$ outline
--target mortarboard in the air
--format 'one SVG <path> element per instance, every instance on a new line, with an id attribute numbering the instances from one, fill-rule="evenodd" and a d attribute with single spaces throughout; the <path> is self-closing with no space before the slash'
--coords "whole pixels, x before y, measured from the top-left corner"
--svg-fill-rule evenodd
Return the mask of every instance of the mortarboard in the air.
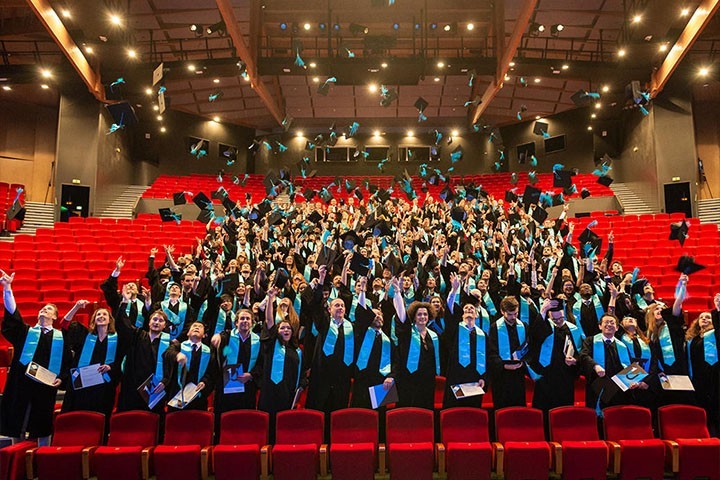
<path id="1" fill-rule="evenodd" d="M 173 203 L 175 206 L 182 205 L 187 203 L 187 199 L 186 198 L 184 190 L 183 192 L 178 192 L 173 194 Z"/>
<path id="2" fill-rule="evenodd" d="M 355 245 L 360 245 L 360 238 L 354 230 L 350 230 L 342 234 L 340 237 L 342 241 L 342 245 L 344 249 L 349 250 L 353 249 Z"/>
<path id="3" fill-rule="evenodd" d="M 680 222 L 676 223 L 672 223 L 670 226 L 670 233 L 669 240 L 678 240 L 681 246 L 683 246 L 685 241 L 688 236 L 689 227 L 686 221 L 684 219 Z"/>
<path id="4" fill-rule="evenodd" d="M 333 199 L 333 195 L 332 194 L 327 188 L 322 188 L 320 192 L 319 193 L 320 198 L 325 202 L 328 203 Z"/>
<path id="5" fill-rule="evenodd" d="M 602 247 L 602 239 L 594 232 L 589 228 L 585 228 L 578 238 L 579 239 L 581 248 L 580 249 L 581 257 L 584 258 L 586 257 L 585 252 L 585 245 L 590 243 L 590 248 L 596 252 L 596 253 L 600 251 Z"/>
<path id="6" fill-rule="evenodd" d="M 302 194 L 306 201 L 310 202 L 315 197 L 316 193 L 312 188 L 306 188 L 302 193 Z"/>
<path id="7" fill-rule="evenodd" d="M 358 200 L 362 201 L 364 198 L 364 196 L 360 188 L 356 188 L 353 192 L 353 193 Z"/>
<path id="8" fill-rule="evenodd" d="M 582 199 L 585 199 L 591 196 L 591 195 L 590 191 L 586 188 L 583 188 L 580 195 Z"/>
<path id="9" fill-rule="evenodd" d="M 414 104 L 415 108 L 420 112 L 422 112 L 426 109 L 429 104 L 424 98 L 420 97 L 418 97 Z"/>
<path id="10" fill-rule="evenodd" d="M 227 198 L 228 194 L 227 190 L 222 186 L 219 187 L 219 188 L 211 193 L 211 198 L 214 199 L 225 200 L 223 199 Z"/>
<path id="11" fill-rule="evenodd" d="M 272 205 L 270 201 L 266 199 L 264 200 L 256 206 L 259 216 L 259 218 L 263 218 L 266 214 L 272 210 Z"/>
<path id="12" fill-rule="evenodd" d="M 274 171 L 269 171 L 266 175 L 263 180 L 264 185 L 266 190 L 266 194 L 270 194 L 279 182 L 279 178 Z"/>
<path id="13" fill-rule="evenodd" d="M 553 187 L 570 188 L 572 184 L 572 178 L 575 174 L 575 172 L 568 170 L 558 170 L 553 172 Z"/>
<path id="14" fill-rule="evenodd" d="M 308 220 L 316 224 L 318 224 L 322 219 L 323 218 L 321 214 L 316 211 L 314 211 L 308 216 Z"/>
<path id="15" fill-rule="evenodd" d="M 237 216 L 237 212 L 238 210 L 236 202 L 229 197 L 225 197 L 222 202 L 223 207 L 227 210 L 225 211 L 231 212 Z"/>
<path id="16" fill-rule="evenodd" d="M 456 206 L 451 211 L 451 218 L 456 221 L 458 222 L 462 222 L 466 219 L 467 215 L 466 211 L 462 207 Z"/>
<path id="17" fill-rule="evenodd" d="M 324 265 L 328 266 L 332 265 L 337 257 L 337 251 L 334 249 L 327 246 L 322 246 L 318 254 L 317 263 L 319 265 Z"/>
<path id="18" fill-rule="evenodd" d="M 367 189 L 370 194 L 375 194 L 377 191 L 378 193 L 379 188 L 377 185 L 373 184 L 368 184 Z"/>
<path id="19" fill-rule="evenodd" d="M 289 275 L 288 271 L 284 268 L 279 268 L 276 273 L 274 280 L 274 285 L 279 289 L 284 289 L 289 279 Z"/>
<path id="20" fill-rule="evenodd" d="M 517 224 L 521 222 L 521 216 L 517 213 L 512 213 L 508 215 L 508 219 L 511 225 Z M 531 224 L 534 228 L 534 224 L 530 223 L 530 226 Z"/>
<path id="21" fill-rule="evenodd" d="M 390 270 L 391 274 L 394 276 L 398 275 L 401 270 L 402 266 L 401 260 L 397 258 L 394 253 L 391 252 L 383 263 L 383 266 Z"/>
<path id="22" fill-rule="evenodd" d="M 534 124 L 533 129 L 533 133 L 536 135 L 542 136 L 546 136 L 548 133 L 549 124 L 545 122 L 537 121 Z"/>
<path id="23" fill-rule="evenodd" d="M 706 266 L 695 263 L 694 257 L 690 256 L 681 256 L 676 267 L 676 270 L 687 275 L 690 275 L 706 268 Z"/>
<path id="24" fill-rule="evenodd" d="M 197 220 L 201 222 L 206 224 L 211 220 L 212 220 L 214 216 L 214 212 L 211 210 L 203 209 L 203 211 L 202 209 L 197 217 Z"/>
<path id="25" fill-rule="evenodd" d="M 598 183 L 607 187 L 608 187 L 613 183 L 614 179 L 608 176 L 602 176 L 598 177 L 597 182 Z"/>
<path id="26" fill-rule="evenodd" d="M 391 197 L 391 192 L 383 188 L 378 188 L 376 195 L 379 200 L 384 203 L 388 201 Z"/>
<path id="27" fill-rule="evenodd" d="M 479 197 L 480 190 L 479 188 L 474 186 L 475 185 L 469 185 L 467 186 L 466 187 L 466 199 L 470 201 Z"/>
<path id="28" fill-rule="evenodd" d="M 176 213 L 170 208 L 160 208 L 159 213 L 162 221 L 165 222 L 178 221 L 182 219 L 182 215 Z"/>
<path id="29" fill-rule="evenodd" d="M 350 269 L 356 274 L 360 276 L 366 276 L 369 271 L 369 259 L 357 252 L 354 252 L 350 264 Z"/>
<path id="30" fill-rule="evenodd" d="M 398 97 L 397 90 L 393 87 L 387 88 L 387 93 L 383 94 L 381 99 L 380 106 L 387 107 L 391 105 L 393 101 L 395 101 Z"/>
<path id="31" fill-rule="evenodd" d="M 354 180 L 346 180 L 344 183 L 345 189 L 347 193 L 349 193 L 353 192 L 356 188 L 356 181 Z"/>
<path id="32" fill-rule="evenodd" d="M 387 224 L 387 221 L 381 220 L 374 226 L 372 234 L 377 237 L 380 236 L 384 237 L 387 236 L 391 236 L 392 232 Z"/>
<path id="33" fill-rule="evenodd" d="M 278 211 L 273 211 L 268 217 L 268 222 L 266 222 L 270 225 L 275 225 L 281 221 L 282 221 L 283 217 L 282 213 Z"/>
<path id="34" fill-rule="evenodd" d="M 450 202 L 454 200 L 455 196 L 453 191 L 448 184 L 441 191 L 438 195 L 442 200 L 446 202 Z"/>
<path id="35" fill-rule="evenodd" d="M 552 195 L 551 200 L 551 206 L 557 206 L 565 204 L 565 200 L 562 192 L 558 194 Z"/>
<path id="36" fill-rule="evenodd" d="M 308 151 L 312 151 L 315 147 L 315 144 L 311 142 L 309 141 L 310 140 L 306 141 L 304 149 Z"/>
<path id="37" fill-rule="evenodd" d="M 543 208 L 539 206 L 535 206 L 537 207 L 533 210 L 532 217 L 538 224 L 542 225 L 548 217 L 548 215 L 547 211 Z"/>
<path id="38" fill-rule="evenodd" d="M 527 211 L 528 206 L 532 204 L 537 204 L 540 198 L 541 190 L 530 185 L 526 185 L 523 195 L 523 203 Z"/>
<path id="39" fill-rule="evenodd" d="M 647 279 L 643 278 L 640 278 L 633 282 L 631 286 L 631 295 L 636 295 L 643 296 L 645 286 L 649 283 Z"/>
<path id="40" fill-rule="evenodd" d="M 201 209 L 212 209 L 212 201 L 202 192 L 200 192 L 195 195 L 193 199 L 193 203 Z"/>
<path id="41" fill-rule="evenodd" d="M 593 102 L 594 98 L 589 95 L 587 91 L 581 89 L 575 92 L 571 97 L 571 99 L 576 106 L 581 107 L 588 106 Z"/>

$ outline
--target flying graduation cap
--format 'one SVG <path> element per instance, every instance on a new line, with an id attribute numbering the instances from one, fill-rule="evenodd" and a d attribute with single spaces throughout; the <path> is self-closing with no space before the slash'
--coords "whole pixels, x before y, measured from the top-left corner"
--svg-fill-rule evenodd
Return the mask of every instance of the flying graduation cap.
<path id="1" fill-rule="evenodd" d="M 179 224 L 182 219 L 182 215 L 175 212 L 170 208 L 160 208 L 159 213 L 162 221 L 167 222 L 174 221 Z"/>
<path id="2" fill-rule="evenodd" d="M 388 107 L 394 101 L 398 98 L 397 88 L 392 87 L 388 87 L 382 84 L 381 89 L 381 98 L 380 105 L 384 107 Z"/>
<path id="3" fill-rule="evenodd" d="M 689 275 L 700 271 L 706 268 L 706 266 L 695 263 L 694 257 L 690 256 L 681 256 L 676 267 L 676 270 L 684 274 Z"/>
<path id="4" fill-rule="evenodd" d="M 669 240 L 678 240 L 681 246 L 684 246 L 684 242 L 688 237 L 689 227 L 687 223 L 684 219 L 680 222 L 676 223 L 672 223 L 670 226 L 670 233 Z"/>
<path id="5" fill-rule="evenodd" d="M 418 118 L 418 122 L 421 122 L 427 120 L 427 116 L 425 116 L 424 111 L 428 106 L 429 104 L 424 98 L 420 97 L 418 97 L 414 104 L 415 108 L 417 109 L 419 113 Z"/>
<path id="6" fill-rule="evenodd" d="M 536 135 L 541 136 L 544 138 L 548 138 L 549 136 L 548 130 L 549 128 L 549 124 L 545 122 L 537 121 L 534 124 L 533 129 L 533 133 Z"/>
<path id="7" fill-rule="evenodd" d="M 323 96 L 327 96 L 329 92 L 331 83 L 333 86 L 337 81 L 336 77 L 329 77 L 326 81 L 319 85 L 317 91 L 317 93 Z"/>
<path id="8" fill-rule="evenodd" d="M 600 94 L 595 92 L 588 92 L 582 89 L 575 92 L 571 97 L 571 99 L 576 106 L 580 107 L 584 107 L 589 105 L 595 101 L 600 99 Z"/>
<path id="9" fill-rule="evenodd" d="M 173 194 L 173 203 L 175 206 L 182 205 L 187 203 L 187 200 L 185 194 L 187 192 L 181 191 L 183 192 L 178 192 Z"/>

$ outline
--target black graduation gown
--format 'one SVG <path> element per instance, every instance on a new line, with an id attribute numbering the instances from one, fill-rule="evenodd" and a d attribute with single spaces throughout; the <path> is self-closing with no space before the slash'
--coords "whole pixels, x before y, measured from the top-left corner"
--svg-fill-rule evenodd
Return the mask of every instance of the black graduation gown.
<path id="1" fill-rule="evenodd" d="M 628 396 L 613 382 L 612 377 L 623 369 L 617 346 L 620 340 L 616 339 L 610 346 L 603 344 L 605 360 L 605 364 L 601 365 L 605 370 L 605 376 L 600 378 L 593 368 L 598 364 L 594 356 L 594 337 L 586 337 L 583 342 L 583 346 L 580 355 L 580 368 L 586 379 L 586 406 L 593 409 L 626 404 L 628 403 Z"/>
<path id="2" fill-rule="evenodd" d="M 207 300 L 207 307 L 201 319 L 199 319 L 205 326 L 205 330 L 208 335 L 205 337 L 209 340 L 215 332 L 217 324 L 219 320 L 220 305 L 221 301 L 213 292 Z M 221 327 L 223 331 L 232 329 L 234 324 L 232 311 L 226 313 L 225 322 Z"/>
<path id="3" fill-rule="evenodd" d="M 196 398 L 185 407 L 184 410 L 201 410 L 206 411 L 208 408 L 208 398 L 213 391 L 217 382 L 218 372 L 218 362 L 216 352 L 214 347 L 210 346 L 210 358 L 206 369 L 202 377 L 199 377 L 200 362 L 202 355 L 201 348 L 199 348 L 191 354 L 186 363 L 187 371 L 185 379 L 185 384 L 193 382 L 196 386 L 201 382 L 205 383 L 205 387 Z M 180 390 L 182 378 L 182 371 L 177 367 L 177 372 L 173 377 L 170 384 L 167 399 L 172 399 L 176 393 Z M 181 351 L 180 343 L 176 340 L 171 343 L 176 353 Z M 168 411 L 175 411 L 180 410 L 168 406 Z M 165 361 L 173 361 L 172 357 Z"/>
<path id="4" fill-rule="evenodd" d="M 118 411 L 139 410 L 149 410 L 147 405 L 136 389 L 145 382 L 150 375 L 155 373 L 158 350 L 160 342 L 160 336 L 151 341 L 149 332 L 138 329 L 129 323 L 129 319 L 124 313 L 124 309 L 120 309 L 120 314 L 115 323 L 121 344 L 126 345 L 126 355 L 123 366 L 122 380 L 117 409 Z M 162 382 L 167 390 L 170 381 L 176 370 L 176 361 L 167 361 L 167 357 L 177 355 L 177 349 L 171 341 L 164 358 Z M 166 401 L 170 399 L 166 393 L 165 397 L 151 410 L 159 414 L 163 412 Z"/>
<path id="5" fill-rule="evenodd" d="M 301 367 L 300 379 L 298 383 L 298 367 L 301 361 L 295 348 L 286 347 L 282 381 L 276 384 L 271 379 L 273 357 L 275 352 L 277 335 L 277 326 L 273 326 L 269 331 L 264 327 L 261 336 L 262 345 L 261 350 L 261 358 L 257 362 L 262 362 L 260 372 L 260 394 L 258 404 L 258 409 L 269 413 L 273 419 L 277 412 L 290 409 L 296 392 L 296 385 L 303 388 L 307 385 L 305 378 L 306 370 Z"/>
<path id="6" fill-rule="evenodd" d="M 720 416 L 720 361 L 714 365 L 709 365 L 705 360 L 705 350 L 702 336 L 696 336 L 690 343 L 690 360 L 692 364 L 692 380 L 698 405 L 706 411 L 708 425 L 710 429 L 711 436 L 718 435 Z M 718 344 L 718 331 L 714 330 L 716 345 Z"/>
<path id="7" fill-rule="evenodd" d="M 20 437 L 25 417 L 28 417 L 26 431 L 31 438 L 48 436 L 53 432 L 53 413 L 56 399 L 57 389 L 32 380 L 25 375 L 27 365 L 20 364 L 20 359 L 28 331 L 30 326 L 25 323 L 18 309 L 12 314 L 5 309 L 4 319 L 2 325 L 2 335 L 14 346 L 14 353 L 0 407 L 0 433 L 5 436 Z M 36 363 L 47 368 L 49 365 L 53 332 L 41 333 L 33 359 Z M 68 375 L 71 356 L 68 343 L 64 341 L 63 353 L 59 378 L 66 382 Z"/>
<path id="8" fill-rule="evenodd" d="M 61 411 L 65 412 L 83 410 L 95 411 L 109 416 L 114 408 L 116 392 L 121 373 L 120 367 L 123 354 L 118 335 L 115 361 L 109 364 L 111 369 L 108 373 L 110 381 L 97 385 L 76 390 L 72 387 L 72 382 L 68 382 Z M 66 333 L 66 339 L 72 351 L 73 356 L 71 368 L 77 368 L 85 341 L 89 333 L 88 329 L 80 323 L 73 321 L 68 327 Z M 98 340 L 92 353 L 89 365 L 97 364 L 104 365 L 108 344 L 107 337 L 102 341 Z"/>
<path id="9" fill-rule="evenodd" d="M 565 355 L 563 350 L 566 336 L 572 337 L 567 324 L 553 330 L 548 321 L 545 320 L 537 323 L 531 332 L 531 339 L 530 348 L 532 360 L 529 365 L 534 371 L 543 376 L 535 384 L 532 406 L 546 411 L 559 406 L 567 406 L 574 404 L 574 383 L 579 370 L 577 365 L 568 366 L 565 362 Z M 548 335 L 554 335 L 553 346 L 550 364 L 546 367 L 541 366 L 539 362 L 540 353 L 543 342 Z M 580 345 L 575 345 L 576 358 Z"/>
<path id="10" fill-rule="evenodd" d="M 461 320 L 460 308 L 455 308 L 454 313 L 448 321 L 444 335 L 448 350 L 448 361 L 446 369 L 446 383 L 443 402 L 443 408 L 460 407 L 470 406 L 480 408 L 482 404 L 483 395 L 468 397 L 461 399 L 456 399 L 451 389 L 452 385 L 467 383 L 476 383 L 481 379 L 485 380 L 486 376 L 485 371 L 481 376 L 476 370 L 477 349 L 476 330 L 469 331 L 470 363 L 464 367 L 459 363 L 458 333 L 460 328 L 467 328 L 459 324 Z M 487 367 L 487 339 L 485 335 L 481 342 L 486 355 L 486 369 Z"/>
<path id="11" fill-rule="evenodd" d="M 180 333 L 174 338 L 181 342 L 187 339 L 187 333 L 191 324 L 196 321 L 196 313 L 192 306 L 189 303 L 187 306 L 184 323 L 176 327 L 168 320 L 166 327 L 166 332 L 171 333 L 173 328 L 177 328 L 180 329 Z M 168 303 L 168 309 L 174 313 L 179 315 L 180 305 L 180 300 L 176 303 Z M 151 311 L 162 310 L 161 302 L 155 302 Z M 148 314 L 147 318 L 149 321 L 150 314 Z"/>
<path id="12" fill-rule="evenodd" d="M 506 362 L 502 360 L 499 353 L 497 325 L 492 323 L 488 339 L 488 369 L 490 376 L 490 385 L 492 389 L 493 404 L 496 409 L 512 406 L 526 406 L 525 384 L 526 366 L 513 370 L 506 370 L 504 366 Z M 516 351 L 520 346 L 517 325 L 510 326 L 506 324 L 511 353 Z M 528 326 L 523 323 L 525 327 L 526 341 L 529 341 L 530 333 Z"/>
<path id="13" fill-rule="evenodd" d="M 378 385 L 384 382 L 385 378 L 394 378 L 392 371 L 392 355 L 394 350 L 391 343 L 391 371 L 386 377 L 379 372 L 382 352 L 382 339 L 380 335 L 377 335 L 374 340 L 367 364 L 366 369 L 360 370 L 355 365 L 351 401 L 350 406 L 356 408 L 371 408 L 371 403 L 369 391 L 369 387 Z M 374 318 L 374 314 L 371 309 L 367 309 L 358 305 L 355 312 L 355 321 L 354 325 L 355 339 L 355 359 L 358 358 L 366 333 Z"/>
<path id="14" fill-rule="evenodd" d="M 671 366 L 664 362 L 659 339 L 650 341 L 651 357 L 651 367 L 650 374 L 646 381 L 655 394 L 657 406 L 680 403 L 692 404 L 696 403 L 694 391 L 670 391 L 662 389 L 658 373 L 663 372 L 668 375 L 688 375 L 687 360 L 687 354 L 685 348 L 685 323 L 682 316 L 674 316 L 670 310 L 664 310 L 663 314 L 670 336 L 675 358 L 675 362 Z"/>
<path id="15" fill-rule="evenodd" d="M 118 310 L 121 304 L 122 298 L 121 294 L 118 291 L 118 278 L 110 275 L 100 286 L 107 304 L 110 308 L 114 318 L 118 318 Z M 134 326 L 138 313 L 138 308 L 134 301 L 130 307 L 130 316 L 131 322 Z M 142 301 L 144 297 L 140 296 L 138 298 Z M 145 324 L 147 324 L 147 318 L 145 318 Z M 142 307 L 139 313 L 142 313 Z"/>
<path id="16" fill-rule="evenodd" d="M 240 340 L 239 344 L 238 363 L 242 364 L 243 372 L 248 372 L 252 375 L 253 379 L 244 384 L 245 391 L 241 393 L 223 394 L 223 375 L 221 370 L 218 376 L 218 382 L 214 399 L 216 416 L 228 411 L 243 409 L 255 409 L 257 404 L 257 395 L 261 372 L 261 363 L 263 358 L 262 351 L 263 347 L 262 344 L 253 370 L 248 370 L 251 354 L 251 341 L 250 336 L 244 341 Z M 228 345 L 229 341 L 230 335 L 238 335 L 234 330 L 221 333 L 221 342 L 218 353 L 220 365 L 226 365 L 226 357 L 224 353 L 224 348 Z"/>
<path id="17" fill-rule="evenodd" d="M 435 356 L 438 354 L 428 332 L 421 344 L 417 371 L 410 373 L 407 368 L 413 321 L 408 317 L 405 322 L 396 322 L 396 334 L 398 338 L 397 355 L 394 356 L 395 363 L 392 370 L 397 373 L 397 386 L 399 399 L 397 407 L 417 407 L 433 410 L 434 402 L 436 367 Z"/>
<path id="18" fill-rule="evenodd" d="M 591 300 L 590 304 L 586 304 L 580 300 L 574 300 L 572 304 L 567 306 L 568 314 L 571 316 L 576 302 L 581 302 L 580 310 L 581 314 L 580 322 L 572 316 L 571 319 L 575 325 L 582 328 L 582 330 L 588 338 L 600 333 L 598 322 L 597 314 L 595 310 L 594 304 Z"/>

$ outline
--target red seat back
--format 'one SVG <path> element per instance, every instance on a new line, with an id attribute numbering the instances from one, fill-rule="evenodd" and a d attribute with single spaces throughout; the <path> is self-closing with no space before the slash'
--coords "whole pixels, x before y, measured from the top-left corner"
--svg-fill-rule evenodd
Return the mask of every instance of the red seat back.
<path id="1" fill-rule="evenodd" d="M 166 417 L 165 430 L 165 434 L 163 444 L 176 446 L 185 445 L 194 445 L 207 446 L 212 444 L 214 418 L 212 412 L 188 410 L 168 413 Z"/>
<path id="2" fill-rule="evenodd" d="M 331 443 L 372 443 L 377 446 L 378 440 L 378 413 L 372 410 L 357 408 L 350 408 L 331 412 Z"/>
<path id="3" fill-rule="evenodd" d="M 104 415 L 96 412 L 82 411 L 77 411 L 59 414 L 56 418 L 54 425 L 54 432 L 52 440 L 52 446 L 80 446 L 84 447 L 101 445 L 103 440 L 104 435 L 105 419 Z"/>
<path id="4" fill-rule="evenodd" d="M 444 410 L 440 412 L 440 425 L 442 442 L 446 444 L 450 442 L 489 442 L 488 421 L 488 414 L 486 410 L 474 408 L 459 407 Z"/>
<path id="5" fill-rule="evenodd" d="M 386 420 L 387 430 L 386 435 L 388 444 L 399 443 L 409 443 L 434 442 L 434 431 L 433 412 L 429 410 L 419 408 L 409 407 L 407 408 L 400 408 L 391 410 L 386 413 Z"/>
<path id="6" fill-rule="evenodd" d="M 596 413 L 593 409 L 585 407 L 568 407 L 553 408 L 549 413 L 550 440 L 555 442 L 572 441 L 590 441 L 599 440 L 599 435 L 597 425 L 597 417 Z"/>
<path id="7" fill-rule="evenodd" d="M 679 438 L 710 438 L 709 431 L 707 426 L 706 413 L 704 409 L 695 406 L 685 405 L 668 405 L 658 408 L 658 417 L 660 437 L 667 440 L 676 440 Z"/>
<path id="8" fill-rule="evenodd" d="M 140 446 L 144 447 L 155 446 L 157 443 L 159 416 L 155 413 L 137 410 L 117 413 L 113 414 L 110 420 L 110 431 L 107 444 L 109 446 Z"/>
<path id="9" fill-rule="evenodd" d="M 652 419 L 650 410 L 643 407 L 626 405 L 622 406 L 608 407 L 603 410 L 604 418 L 604 423 L 605 439 L 610 441 L 629 440 L 642 440 L 654 438 L 652 427 Z"/>
<path id="10" fill-rule="evenodd" d="M 221 431 L 219 444 L 228 445 L 254 445 L 265 446 L 268 442 L 269 414 L 265 412 L 252 410 L 236 410 L 223 413 L 221 419 Z"/>
<path id="11" fill-rule="evenodd" d="M 323 443 L 324 429 L 324 414 L 318 411 L 309 409 L 302 410 L 290 410 L 277 413 L 276 422 L 276 444 L 314 444 L 318 447 Z"/>
<path id="12" fill-rule="evenodd" d="M 543 412 L 538 409 L 522 407 L 508 407 L 495 411 L 496 431 L 496 437 L 499 442 L 504 443 L 510 441 L 545 441 L 543 418 Z"/>

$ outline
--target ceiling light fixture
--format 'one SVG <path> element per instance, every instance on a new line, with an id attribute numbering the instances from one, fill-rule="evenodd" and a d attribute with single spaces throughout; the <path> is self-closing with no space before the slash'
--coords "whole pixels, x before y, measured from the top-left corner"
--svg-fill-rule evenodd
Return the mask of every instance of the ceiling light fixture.
<path id="1" fill-rule="evenodd" d="M 569 69 L 569 65 L 567 64 L 563 64 L 561 67 L 562 70 L 567 70 Z"/>
<path id="2" fill-rule="evenodd" d="M 469 31 L 473 31 L 474 29 L 474 24 L 472 23 L 468 23 L 466 26 L 467 30 Z"/>
<path id="3" fill-rule="evenodd" d="M 617 53 L 618 57 L 625 57 L 627 52 L 626 51 L 624 48 L 620 48 Z"/>
<path id="4" fill-rule="evenodd" d="M 40 73 L 43 78 L 50 78 L 53 76 L 52 72 L 48 69 L 41 69 Z"/>
<path id="5" fill-rule="evenodd" d="M 146 88 L 145 93 L 147 95 L 152 95 L 153 93 L 153 92 L 152 88 Z"/>
<path id="6" fill-rule="evenodd" d="M 304 132 L 300 130 L 296 132 L 296 137 L 300 138 L 304 137 Z"/>
<path id="7" fill-rule="evenodd" d="M 708 75 L 709 73 L 709 68 L 707 67 L 701 67 L 698 71 L 698 73 L 699 75 L 704 77 Z"/>
<path id="8" fill-rule="evenodd" d="M 381 133 L 379 130 L 374 130 L 373 132 L 373 136 L 378 137 L 382 134 Z"/>
<path id="9" fill-rule="evenodd" d="M 538 77 L 537 77 L 535 78 L 534 79 L 534 83 L 540 83 L 541 81 L 542 80 Z"/>
<path id="10" fill-rule="evenodd" d="M 131 49 L 127 50 L 127 52 L 128 58 L 134 59 L 137 57 L 137 53 L 135 50 Z"/>
<path id="11" fill-rule="evenodd" d="M 12 87 L 8 85 L 3 85 L 2 88 L 4 91 L 11 91 L 12 89 Z"/>
<path id="12" fill-rule="evenodd" d="M 459 136 L 459 131 L 456 129 L 455 129 L 451 131 L 451 135 L 452 137 L 456 137 Z"/>
<path id="13" fill-rule="evenodd" d="M 166 131 L 166 127 L 162 126 L 160 129 L 161 134 L 162 133 L 165 133 Z"/>
<path id="14" fill-rule="evenodd" d="M 683 8 L 681 11 L 681 16 L 684 17 L 688 16 L 690 13 L 690 9 L 688 8 Z"/>
<path id="15" fill-rule="evenodd" d="M 668 44 L 666 43 L 663 43 L 658 46 L 659 52 L 666 52 L 668 49 Z"/>
<path id="16" fill-rule="evenodd" d="M 303 30 L 309 31 L 311 28 L 311 24 L 309 23 L 304 23 L 303 27 L 305 29 Z"/>
<path id="17" fill-rule="evenodd" d="M 529 28 L 529 32 L 528 32 L 530 36 L 537 36 L 541 33 L 544 32 L 545 28 L 544 25 L 537 23 L 531 23 L 530 27 Z"/>
<path id="18" fill-rule="evenodd" d="M 408 130 L 406 134 L 407 137 L 414 137 L 414 131 L 412 130 Z"/>
<path id="19" fill-rule="evenodd" d="M 111 23 L 112 24 L 116 26 L 122 26 L 122 20 L 120 16 L 116 14 L 110 14 L 109 19 Z"/>
<path id="20" fill-rule="evenodd" d="M 550 32 L 551 36 L 555 37 L 559 36 L 560 32 L 562 32 L 565 28 L 563 24 L 555 24 L 551 26 L 551 28 Z"/>
<path id="21" fill-rule="evenodd" d="M 219 78 L 215 78 L 214 80 L 213 78 L 213 83 L 217 84 L 220 83 L 220 79 Z"/>
<path id="22" fill-rule="evenodd" d="M 437 62 L 437 67 L 439 68 L 443 68 L 445 67 L 445 63 L 441 61 Z"/>
<path id="23" fill-rule="evenodd" d="M 632 23 L 640 23 L 642 20 L 642 16 L 638 14 L 635 14 L 632 19 Z"/>
<path id="24" fill-rule="evenodd" d="M 602 92 L 605 93 L 609 92 L 610 88 L 608 85 L 604 85 L 602 88 Z"/>
<path id="25" fill-rule="evenodd" d="M 187 67 L 188 71 L 194 71 L 192 72 L 196 71 L 195 65 L 191 63 L 192 64 L 188 64 Z"/>
<path id="26" fill-rule="evenodd" d="M 42 83 L 41 88 L 46 90 L 50 88 L 49 85 L 45 84 L 43 84 Z"/>
<path id="27" fill-rule="evenodd" d="M 71 14 L 69 10 L 65 9 L 62 9 L 61 12 L 62 17 L 65 18 L 69 19 L 71 18 Z"/>
<path id="28" fill-rule="evenodd" d="M 213 121 L 217 123 L 221 120 L 219 116 L 214 116 L 213 119 Z"/>
<path id="29" fill-rule="evenodd" d="M 368 34 L 369 30 L 370 29 L 366 26 L 358 24 L 352 23 L 349 28 L 352 35 L 357 36 L 364 35 Z"/>
<path id="30" fill-rule="evenodd" d="M 84 47 L 84 51 L 88 54 L 93 54 L 94 52 L 93 48 L 90 46 L 88 45 Z"/>

